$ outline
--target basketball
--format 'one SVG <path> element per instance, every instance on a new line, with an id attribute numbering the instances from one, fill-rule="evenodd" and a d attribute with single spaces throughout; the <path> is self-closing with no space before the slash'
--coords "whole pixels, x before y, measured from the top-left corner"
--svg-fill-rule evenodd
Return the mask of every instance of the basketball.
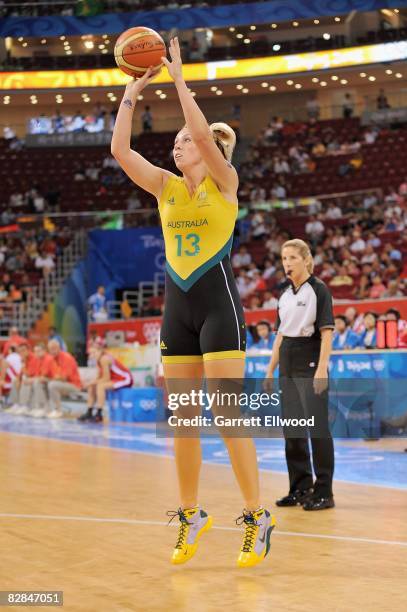
<path id="1" fill-rule="evenodd" d="M 135 27 L 127 30 L 120 35 L 116 42 L 114 50 L 114 55 L 116 63 L 123 72 L 135 78 L 143 77 L 149 66 L 153 66 L 157 68 L 158 73 L 162 66 L 161 57 L 166 54 L 166 49 L 164 41 L 158 33 L 147 27 Z"/>

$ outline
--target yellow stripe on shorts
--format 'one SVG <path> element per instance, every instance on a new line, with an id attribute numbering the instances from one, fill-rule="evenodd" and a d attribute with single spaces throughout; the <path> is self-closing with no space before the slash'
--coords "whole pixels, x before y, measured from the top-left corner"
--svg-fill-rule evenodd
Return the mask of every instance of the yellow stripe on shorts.
<path id="1" fill-rule="evenodd" d="M 245 351 L 237 350 L 230 350 L 228 351 L 223 351 L 208 353 L 203 354 L 203 361 L 219 360 L 228 359 L 245 359 Z"/>
<path id="2" fill-rule="evenodd" d="M 199 363 L 203 361 L 202 355 L 187 355 L 183 356 L 162 356 L 162 364 L 180 364 Z"/>

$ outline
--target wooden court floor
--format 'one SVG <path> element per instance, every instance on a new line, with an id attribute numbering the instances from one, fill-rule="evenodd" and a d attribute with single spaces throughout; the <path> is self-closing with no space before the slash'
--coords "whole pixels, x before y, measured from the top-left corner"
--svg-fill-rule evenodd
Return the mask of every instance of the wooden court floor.
<path id="1" fill-rule="evenodd" d="M 307 513 L 300 509 L 275 509 L 277 528 L 272 537 L 271 555 L 259 566 L 245 571 L 234 566 L 241 540 L 241 530 L 233 523 L 243 507 L 230 467 L 205 464 L 202 471 L 201 503 L 214 517 L 216 527 L 205 536 L 195 558 L 186 566 L 174 567 L 168 561 L 177 530 L 166 526 L 165 510 L 177 508 L 177 492 L 173 459 L 2 433 L 0 437 L 1 506 L 0 511 L 0 590 L 64 590 L 64 610 L 93 612 L 144 611 L 214 612 L 219 610 L 292 612 L 349 611 L 370 612 L 407 610 L 407 493 L 392 489 L 336 483 L 336 509 L 318 513 Z M 286 492 L 286 475 L 262 472 L 263 501 L 269 507 L 275 498 Z"/>

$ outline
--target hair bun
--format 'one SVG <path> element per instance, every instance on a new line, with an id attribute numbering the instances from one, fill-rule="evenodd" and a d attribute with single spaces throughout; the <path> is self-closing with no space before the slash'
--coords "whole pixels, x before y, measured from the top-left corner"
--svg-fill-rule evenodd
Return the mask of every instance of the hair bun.
<path id="1" fill-rule="evenodd" d="M 215 140 L 221 143 L 227 160 L 231 161 L 233 153 L 236 143 L 236 135 L 233 129 L 227 124 L 223 122 L 215 122 L 210 125 L 210 129 Z"/>

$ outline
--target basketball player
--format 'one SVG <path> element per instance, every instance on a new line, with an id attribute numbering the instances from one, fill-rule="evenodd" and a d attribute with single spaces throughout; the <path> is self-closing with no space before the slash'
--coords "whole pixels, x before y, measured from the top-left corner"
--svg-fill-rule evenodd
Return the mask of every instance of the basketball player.
<path id="1" fill-rule="evenodd" d="M 236 138 L 232 129 L 224 123 L 208 124 L 183 79 L 179 44 L 176 38 L 171 40 L 169 50 L 172 62 L 162 58 L 174 82 L 182 108 L 186 124 L 175 137 L 173 156 L 181 177 L 153 165 L 130 148 L 132 119 L 137 97 L 154 77 L 151 67 L 143 77 L 128 84 L 118 114 L 113 134 L 111 150 L 123 169 L 134 182 L 157 198 L 164 236 L 166 253 L 166 285 L 165 308 L 161 333 L 161 345 L 164 374 L 167 381 L 177 379 L 201 381 L 204 373 L 207 379 L 244 379 L 245 325 L 243 311 L 231 268 L 230 252 L 238 209 L 237 195 L 238 176 L 231 160 Z M 246 528 L 238 560 L 238 566 L 247 567 L 258 564 L 268 554 L 270 535 L 276 520 L 259 504 L 259 483 L 256 450 L 252 439 L 223 436 L 245 503 L 241 520 Z M 212 525 L 212 518 L 198 506 L 198 485 L 201 463 L 201 447 L 199 437 L 188 437 L 186 433 L 174 439 L 175 457 L 181 497 L 180 509 L 169 516 L 178 516 L 180 521 L 179 535 L 172 557 L 172 564 L 185 563 L 195 554 L 200 536 Z"/>
<path id="2" fill-rule="evenodd" d="M 13 388 L 15 387 L 19 379 L 22 367 L 22 360 L 14 345 L 9 345 L 7 349 L 7 354 L 1 359 L 0 374 L 0 394 L 7 397 L 10 393 L 12 397 L 10 398 L 12 405 L 6 411 L 14 414 L 23 414 L 16 402 L 16 393 L 11 393 Z"/>
<path id="3" fill-rule="evenodd" d="M 104 350 L 102 346 L 95 344 L 90 347 L 89 354 L 90 358 L 96 362 L 98 369 L 98 374 L 95 380 L 86 385 L 88 392 L 87 411 L 77 419 L 81 422 L 93 422 L 95 423 L 103 421 L 103 410 L 105 403 L 107 390 L 117 390 L 122 388 L 131 387 L 133 384 L 133 379 L 130 371 L 114 357 Z M 96 413 L 93 412 L 95 407 Z"/>

